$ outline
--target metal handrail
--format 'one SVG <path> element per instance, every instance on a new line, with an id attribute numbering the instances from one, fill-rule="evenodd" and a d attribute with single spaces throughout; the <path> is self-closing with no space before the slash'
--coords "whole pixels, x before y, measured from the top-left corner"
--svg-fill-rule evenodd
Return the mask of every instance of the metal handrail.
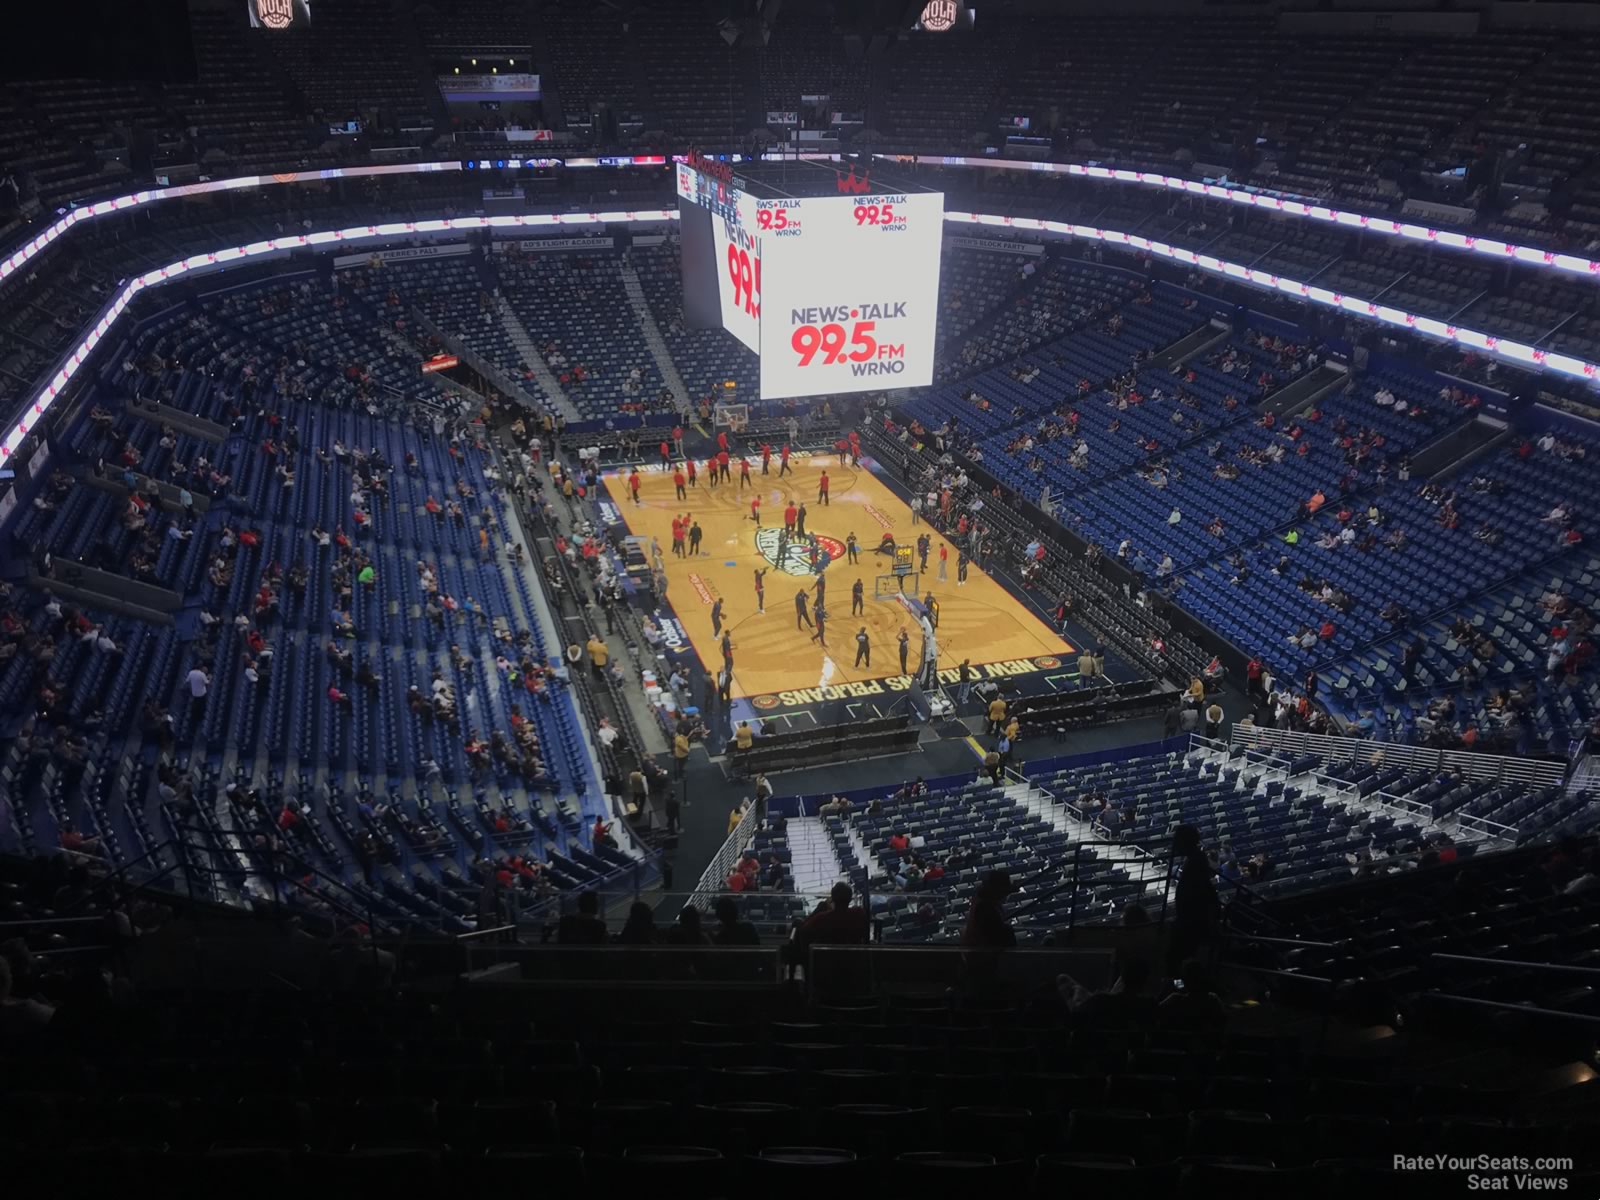
<path id="1" fill-rule="evenodd" d="M 1085 841 L 1073 844 L 1071 872 L 1064 880 L 1060 878 L 1061 863 L 1051 863 L 1025 883 L 1054 876 L 1059 881 L 1020 906 L 1011 913 L 1013 921 L 1021 920 L 1045 901 L 1070 889 L 1071 893 L 1067 925 L 1068 931 L 1075 930 L 1083 849 L 1103 846 L 1134 851 L 1138 856 L 1134 861 L 1152 867 L 1159 867 L 1161 862 L 1142 848 L 1131 843 L 1106 841 Z M 1171 862 L 1168 862 L 1164 881 L 1162 915 L 1164 921 L 1172 880 Z"/>
<path id="2" fill-rule="evenodd" d="M 1579 975 L 1600 977 L 1600 969 L 1562 964 L 1492 958 L 1442 953 L 1432 953 L 1429 961 L 1467 963 L 1497 967 L 1510 967 Z"/>
<path id="3" fill-rule="evenodd" d="M 1280 945 L 1296 948 L 1338 949 L 1347 943 L 1339 943 L 1271 936 L 1255 935 L 1229 929 L 1218 930 L 1218 936 L 1229 939 L 1262 944 Z"/>
<path id="4" fill-rule="evenodd" d="M 275 877 L 339 910 L 352 920 L 364 921 L 369 929 L 374 930 L 379 926 L 370 901 L 356 892 L 345 882 L 328 874 L 311 862 L 298 861 L 307 873 L 348 895 L 358 907 L 365 907 L 366 918 L 343 902 L 320 894 L 297 877 L 279 873 Z M 256 873 L 246 866 L 222 867 L 185 863 L 183 870 L 227 877 L 248 877 Z M 273 859 L 294 857 L 288 851 L 270 847 L 251 848 L 249 854 L 258 854 Z M 212 831 L 199 827 L 174 823 L 174 828 L 181 832 L 197 833 L 212 837 Z M 173 844 L 183 848 L 188 845 L 173 839 Z M 420 918 L 414 918 L 418 923 L 428 924 Z M 175 869 L 178 863 L 166 870 Z"/>
<path id="5" fill-rule="evenodd" d="M 1593 1025 L 1600 1025 L 1600 1015 L 1582 1014 L 1508 1002 L 1494 1001 L 1439 992 L 1425 993 L 1428 999 L 1492 1009 L 1498 1011 L 1570 1021 Z"/>
<path id="6" fill-rule="evenodd" d="M 455 935 L 455 940 L 459 943 L 481 940 L 498 935 L 515 934 L 519 928 L 516 924 L 504 924 L 485 929 L 475 930 Z"/>

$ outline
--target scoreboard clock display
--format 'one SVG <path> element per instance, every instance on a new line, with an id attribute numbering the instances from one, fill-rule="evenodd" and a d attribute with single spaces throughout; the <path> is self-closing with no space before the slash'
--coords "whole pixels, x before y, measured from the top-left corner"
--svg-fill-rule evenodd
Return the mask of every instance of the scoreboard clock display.
<path id="1" fill-rule="evenodd" d="M 782 398 L 927 386 L 932 383 L 943 222 L 943 195 L 938 193 L 882 194 L 756 201 L 755 223 L 760 232 L 763 267 L 760 332 L 760 379 L 763 398 Z"/>

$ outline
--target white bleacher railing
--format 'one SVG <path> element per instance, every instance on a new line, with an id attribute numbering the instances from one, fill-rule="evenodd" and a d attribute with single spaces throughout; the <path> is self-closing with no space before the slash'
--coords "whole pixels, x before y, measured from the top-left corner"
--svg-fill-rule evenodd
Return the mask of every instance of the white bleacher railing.
<path id="1" fill-rule="evenodd" d="M 1234 726 L 1229 739 L 1233 747 L 1291 755 L 1314 754 L 1328 763 L 1367 762 L 1412 769 L 1453 773 L 1469 779 L 1514 783 L 1537 788 L 1561 787 L 1565 778 L 1565 766 L 1557 762 L 1311 734 L 1288 730 Z"/>
<path id="2" fill-rule="evenodd" d="M 726 881 L 740 860 L 746 847 L 750 845 L 760 821 L 761 804 L 751 803 L 723 844 L 713 856 L 689 897 L 687 904 L 709 913 L 714 897 L 726 891 Z"/>
<path id="3" fill-rule="evenodd" d="M 1314 769 L 1311 775 L 1319 787 L 1338 796 L 1342 802 L 1368 808 L 1380 808 L 1397 817 L 1413 820 L 1448 831 L 1457 837 L 1465 835 L 1465 840 L 1515 842 L 1517 831 L 1500 823 L 1465 814 L 1452 814 L 1441 820 L 1435 817 L 1429 805 L 1381 790 L 1363 794 L 1357 785 Z M 1286 745 L 1267 748 L 1256 742 L 1246 747 L 1254 754 L 1265 757 L 1265 761 L 1271 768 L 1288 772 L 1294 754 L 1319 751 L 1303 751 Z M 1206 749 L 1225 755 L 1230 753 L 1230 745 L 1198 735 L 1191 735 L 1191 749 L 1197 742 Z M 1347 743 L 1353 739 L 1328 739 Z M 1284 733 L 1289 731 L 1270 730 L 1261 732 Z M 1241 745 L 1240 739 L 1234 738 L 1233 746 Z"/>

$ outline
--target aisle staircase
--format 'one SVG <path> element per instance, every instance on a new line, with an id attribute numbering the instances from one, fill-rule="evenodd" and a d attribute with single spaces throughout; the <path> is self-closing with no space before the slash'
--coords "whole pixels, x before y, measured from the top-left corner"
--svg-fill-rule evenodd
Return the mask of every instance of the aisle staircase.
<path id="1" fill-rule="evenodd" d="M 530 369 L 543 392 L 555 405 L 560 413 L 569 421 L 581 420 L 582 416 L 557 379 L 524 325 L 504 296 L 496 296 L 496 311 L 522 361 Z"/>
<path id="2" fill-rule="evenodd" d="M 791 855 L 790 867 L 796 893 L 809 895 L 825 895 L 845 874 L 833 846 L 832 840 L 819 817 L 798 817 L 787 820 L 786 834 Z"/>
<path id="3" fill-rule="evenodd" d="M 663 379 L 677 401 L 681 404 L 690 398 L 687 386 L 677 368 L 648 304 L 637 271 L 625 261 L 620 270 L 622 282 L 642 331 L 645 343 L 653 356 Z"/>

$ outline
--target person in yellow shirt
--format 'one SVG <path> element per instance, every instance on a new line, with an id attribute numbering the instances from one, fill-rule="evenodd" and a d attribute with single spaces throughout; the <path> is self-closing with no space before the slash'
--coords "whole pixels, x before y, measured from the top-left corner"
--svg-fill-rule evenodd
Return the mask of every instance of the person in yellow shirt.
<path id="1" fill-rule="evenodd" d="M 737 748 L 741 753 L 749 751 L 753 745 L 754 734 L 747 721 L 741 721 L 735 732 L 735 743 Z"/>
<path id="2" fill-rule="evenodd" d="M 605 642 L 596 635 L 592 635 L 587 643 L 587 647 L 594 672 L 597 676 L 603 676 L 609 657 L 609 649 Z"/>
<path id="3" fill-rule="evenodd" d="M 686 762 L 689 752 L 689 740 L 686 734 L 680 732 L 674 735 L 673 742 L 673 752 L 676 769 L 677 778 L 683 778 L 686 770 Z"/>
<path id="4" fill-rule="evenodd" d="M 1014 745 L 1018 739 L 1020 731 L 1020 722 L 1015 716 L 1011 717 L 1004 730 L 1004 736 Z"/>
<path id="5" fill-rule="evenodd" d="M 727 826 L 727 832 L 730 836 L 737 827 L 743 815 L 743 811 L 740 805 L 736 805 L 731 808 L 728 819 Z"/>
<path id="6" fill-rule="evenodd" d="M 988 706 L 989 735 L 997 734 L 1004 726 L 1007 718 L 1007 703 L 1002 697 L 997 696 Z"/>

